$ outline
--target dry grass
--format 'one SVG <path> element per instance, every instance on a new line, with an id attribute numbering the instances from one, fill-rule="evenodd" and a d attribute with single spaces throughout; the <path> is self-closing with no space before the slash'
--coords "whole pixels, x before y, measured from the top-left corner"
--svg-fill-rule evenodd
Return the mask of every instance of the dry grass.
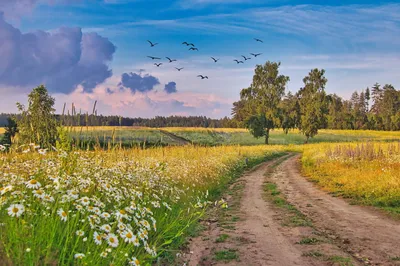
<path id="1" fill-rule="evenodd" d="M 355 199 L 360 202 L 370 205 L 374 205 L 386 208 L 394 212 L 400 212 L 400 142 L 385 143 L 379 142 L 368 142 L 364 143 L 332 144 L 317 144 L 304 146 L 302 161 L 304 173 L 324 188 L 336 194 Z"/>

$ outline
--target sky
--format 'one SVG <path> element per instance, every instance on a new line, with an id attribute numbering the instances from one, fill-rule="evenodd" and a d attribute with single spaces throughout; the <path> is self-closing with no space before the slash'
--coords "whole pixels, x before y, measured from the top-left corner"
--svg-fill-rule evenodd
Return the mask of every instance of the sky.
<path id="1" fill-rule="evenodd" d="M 20 0 L 0 0 L 0 112 L 17 112 L 15 102 L 27 103 L 27 94 L 36 86 L 44 83 L 56 101 L 56 109 L 59 114 L 65 102 L 69 107 L 73 103 L 81 112 L 91 111 L 96 100 L 98 113 L 106 115 L 120 115 L 128 117 L 147 117 L 175 115 L 202 115 L 214 118 L 229 116 L 233 102 L 239 99 L 240 90 L 250 86 L 255 66 L 269 61 L 281 61 L 280 72 L 291 78 L 286 90 L 294 92 L 303 86 L 303 79 L 312 68 L 325 68 L 328 81 L 326 91 L 348 98 L 354 90 L 360 91 L 377 83 L 400 87 L 400 4 L 394 1 L 272 0 Z M 199 51 L 189 50 L 184 41 L 194 44 Z M 242 55 L 251 58 L 238 65 L 234 60 L 243 60 Z M 162 60 L 152 60 L 146 56 L 158 57 Z M 249 53 L 263 53 L 255 58 Z M 151 48 L 148 40 L 158 44 Z M 197 75 L 206 75 L 209 79 L 201 79 Z M 210 57 L 220 59 L 216 64 Z M 178 60 L 171 63 L 166 57 Z M 158 68 L 154 63 L 163 63 Z M 257 42 L 254 38 L 260 39 L 264 42 Z"/>

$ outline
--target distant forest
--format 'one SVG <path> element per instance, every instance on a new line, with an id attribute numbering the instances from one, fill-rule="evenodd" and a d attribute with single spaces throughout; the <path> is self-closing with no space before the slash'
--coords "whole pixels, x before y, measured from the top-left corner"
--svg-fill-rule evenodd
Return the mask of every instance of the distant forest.
<path id="1" fill-rule="evenodd" d="M 376 84 L 370 89 L 368 88 L 360 92 L 354 92 L 349 100 L 345 100 L 336 94 L 329 94 L 324 97 L 325 104 L 322 105 L 322 111 L 325 115 L 324 122 L 321 128 L 330 129 L 349 129 L 392 130 L 400 130 L 400 91 L 388 84 L 383 86 Z M 72 115 L 56 115 L 57 121 L 63 121 L 63 125 L 74 126 L 133 126 L 156 127 L 194 127 L 217 128 L 244 128 L 246 121 L 246 110 L 243 106 L 243 102 L 239 101 L 234 103 L 232 110 L 232 118 L 225 117 L 220 119 L 213 119 L 202 116 L 171 116 L 167 117 L 157 116 L 153 118 L 132 118 L 117 116 L 110 116 L 83 114 L 77 113 L 73 110 Z M 296 125 L 299 121 L 299 110 L 298 95 L 290 93 L 286 94 L 281 103 L 280 109 L 281 114 L 280 119 L 280 127 L 296 128 Z M 13 114 L 0 113 L 0 126 L 5 126 L 7 123 L 7 118 Z"/>

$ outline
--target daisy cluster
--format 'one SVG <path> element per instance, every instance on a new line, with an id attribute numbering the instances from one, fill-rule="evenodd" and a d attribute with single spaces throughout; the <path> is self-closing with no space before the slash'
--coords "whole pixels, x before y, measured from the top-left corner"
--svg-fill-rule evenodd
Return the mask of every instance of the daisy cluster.
<path id="1" fill-rule="evenodd" d="M 152 261 L 164 251 L 170 243 L 182 235 L 185 229 L 199 218 L 208 204 L 208 189 L 219 185 L 223 176 L 236 167 L 243 165 L 242 155 L 259 156 L 266 153 L 265 148 L 242 149 L 238 152 L 237 147 L 227 148 L 174 148 L 168 151 L 174 152 L 165 156 L 165 150 L 147 151 L 91 152 L 76 151 L 68 153 L 62 152 L 54 152 L 44 153 L 41 149 L 17 155 L 8 154 L 0 155 L 0 230 L 7 256 L 18 264 L 37 264 L 48 263 L 48 259 L 56 260 L 60 264 L 69 264 L 73 261 L 91 265 L 138 265 Z"/>

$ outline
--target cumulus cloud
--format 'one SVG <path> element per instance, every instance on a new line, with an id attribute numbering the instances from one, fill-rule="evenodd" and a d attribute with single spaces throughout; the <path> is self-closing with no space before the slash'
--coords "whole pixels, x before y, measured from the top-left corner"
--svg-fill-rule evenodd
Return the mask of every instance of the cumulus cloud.
<path id="1" fill-rule="evenodd" d="M 160 84 L 159 79 L 153 76 L 148 74 L 144 74 L 144 75 L 140 72 L 139 74 L 130 72 L 132 73 L 123 73 L 121 77 L 121 81 L 118 85 L 118 86 L 122 86 L 129 89 L 134 93 L 137 91 L 140 92 L 147 92 L 153 90 L 155 86 Z"/>
<path id="2" fill-rule="evenodd" d="M 177 83 L 172 81 L 170 82 L 166 84 L 165 83 L 164 91 L 169 94 L 174 93 L 178 92 L 177 91 L 176 84 Z"/>
<path id="3" fill-rule="evenodd" d="M 0 85 L 11 87 L 28 88 L 41 84 L 45 84 L 51 92 L 71 93 L 78 85 L 82 85 L 85 91 L 90 91 L 99 84 L 113 75 L 107 64 L 111 61 L 116 48 L 108 39 L 101 36 L 96 33 L 82 33 L 81 28 L 70 28 L 64 27 L 52 32 L 38 31 L 27 33 L 21 33 L 21 31 L 6 22 L 2 14 L 0 14 L 0 63 Z"/>

